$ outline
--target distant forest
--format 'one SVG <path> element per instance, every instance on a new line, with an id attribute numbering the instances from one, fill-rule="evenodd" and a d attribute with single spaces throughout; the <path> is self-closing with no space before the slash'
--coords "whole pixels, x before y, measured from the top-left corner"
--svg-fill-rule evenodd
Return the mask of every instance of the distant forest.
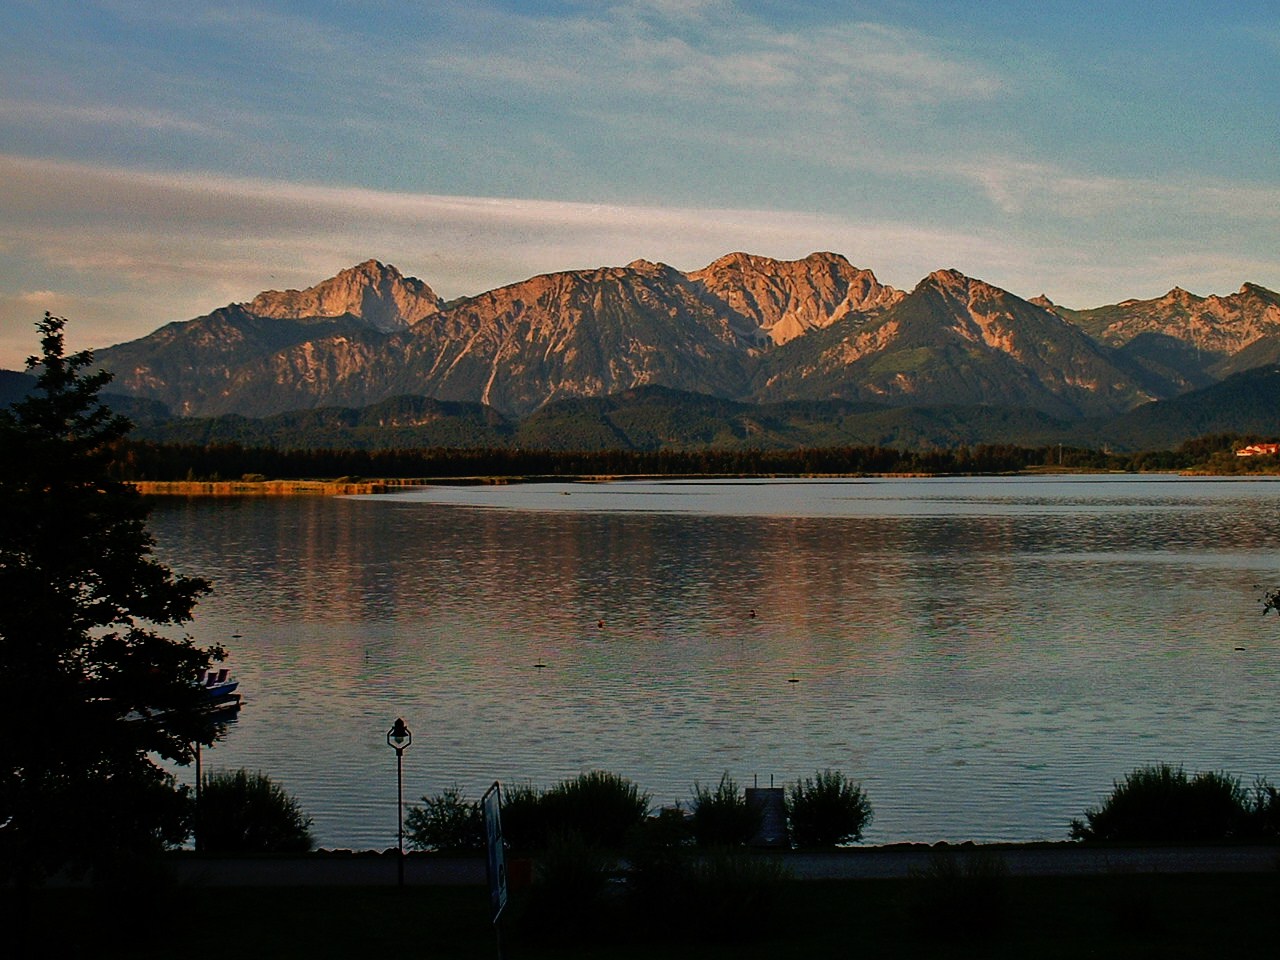
<path id="1" fill-rule="evenodd" d="M 237 480 L 248 477 L 275 479 L 533 477 L 650 475 L 655 476 L 726 476 L 920 474 L 931 475 L 1004 474 L 1043 469 L 1138 472 L 1198 469 L 1213 473 L 1264 472 L 1275 467 L 1275 457 L 1237 458 L 1233 452 L 1243 439 L 1233 433 L 1199 438 L 1182 444 L 1175 450 L 1117 454 L 1098 450 L 1056 445 L 1033 447 L 985 444 L 948 449 L 908 450 L 879 446 L 858 446 L 786 450 L 747 449 L 570 451 L 438 448 L 367 450 L 302 449 L 288 450 L 232 444 L 176 444 L 125 440 L 113 452 L 112 475 L 120 480 L 189 481 Z"/>

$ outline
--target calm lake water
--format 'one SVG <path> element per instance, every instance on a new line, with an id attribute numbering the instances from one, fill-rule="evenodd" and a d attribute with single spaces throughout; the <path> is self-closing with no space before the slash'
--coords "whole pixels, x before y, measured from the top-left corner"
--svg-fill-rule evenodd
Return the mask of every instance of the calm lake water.
<path id="1" fill-rule="evenodd" d="M 190 631 L 199 642 L 225 644 L 247 704 L 224 740 L 204 753 L 206 769 L 245 767 L 266 772 L 299 797 L 325 847 L 383 848 L 396 843 L 395 757 L 384 736 L 398 715 L 414 733 L 404 757 L 406 800 L 456 785 L 475 798 L 494 780 L 546 785 L 588 769 L 608 769 L 636 780 L 660 804 L 688 801 L 694 782 L 784 783 L 831 766 L 862 782 L 876 811 L 867 842 L 1062 839 L 1069 823 L 1133 766 L 1164 761 L 1280 781 L 1280 621 L 1260 616 L 1261 587 L 1280 583 L 1280 482 L 1126 477 L 672 482 L 436 487 L 377 497 L 160 502 L 151 520 L 159 556 L 177 570 L 215 581 Z"/>

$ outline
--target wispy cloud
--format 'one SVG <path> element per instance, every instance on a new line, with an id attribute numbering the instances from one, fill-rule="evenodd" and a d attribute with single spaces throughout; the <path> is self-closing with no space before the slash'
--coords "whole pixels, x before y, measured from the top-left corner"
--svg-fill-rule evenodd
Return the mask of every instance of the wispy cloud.
<path id="1" fill-rule="evenodd" d="M 9 256 L 0 266 L 0 289 L 39 285 L 71 310 L 78 305 L 97 314 L 91 346 L 143 335 L 166 321 L 196 316 L 226 302 L 247 299 L 263 288 L 305 286 L 372 255 L 422 277 L 445 297 L 473 294 L 539 273 L 623 263 L 643 256 L 692 270 L 735 248 L 780 257 L 799 257 L 820 248 L 840 251 L 900 284 L 913 283 L 945 250 L 948 263 L 961 251 L 971 263 L 997 255 L 987 240 L 965 233 L 892 222 L 851 222 L 830 216 L 769 210 L 679 208 L 415 194 L 220 176 L 153 173 L 0 155 L 0 246 Z M 0 304 L 0 329 L 24 329 L 31 303 L 12 298 Z"/>
<path id="2" fill-rule="evenodd" d="M 648 199 L 664 194 L 677 204 L 741 202 L 744 192 L 728 186 L 743 173 L 778 185 L 774 193 L 807 191 L 809 210 L 851 191 L 840 179 L 850 171 L 897 172 L 951 153 L 964 155 L 988 136 L 963 124 L 968 110 L 1008 95 L 1010 83 L 992 63 L 960 52 L 938 37 L 902 25 L 829 16 L 799 27 L 788 19 L 772 20 L 730 0 L 527 5 L 520 12 L 475 1 L 380 5 L 368 16 L 316 7 L 282 10 L 245 2 L 201 4 L 190 10 L 151 0 L 99 3 L 116 27 L 100 50 L 83 46 L 79 71 L 50 89 L 30 88 L 6 101 L 16 135 L 38 152 L 68 156 L 67 143 L 79 144 L 76 153 L 176 168 L 218 167 L 284 179 L 304 169 L 312 180 L 432 189 L 436 192 Z M 154 37 L 155 55 L 134 68 L 136 37 Z M 98 72 L 115 76 L 99 90 L 88 82 Z M 139 130 L 157 133 L 142 149 L 137 144 Z"/>
<path id="3" fill-rule="evenodd" d="M 383 88 L 401 103 L 423 104 L 424 152 L 437 158 L 430 135 L 438 128 L 468 130 L 481 180 L 527 194 L 565 195 L 564 184 L 577 181 L 580 195 L 650 199 L 663 194 L 676 203 L 735 202 L 748 193 L 738 182 L 766 183 L 769 195 L 792 197 L 811 210 L 855 200 L 861 174 L 900 178 L 904 170 L 989 148 L 995 137 L 966 120 L 976 110 L 1017 94 L 998 66 L 953 52 L 933 37 L 891 24 L 830 19 L 800 28 L 752 17 L 735 4 L 708 4 L 677 18 L 646 5 L 583 5 L 572 17 L 526 15 L 500 25 L 485 8 L 455 13 L 473 26 L 452 32 L 473 39 L 444 46 L 424 42 L 391 52 Z M 501 119 L 485 118 L 485 105 L 501 104 Z"/>
<path id="4" fill-rule="evenodd" d="M 990 157 L 935 166 L 933 172 L 974 183 L 1003 214 L 1022 216 L 1050 213 L 1063 218 L 1091 219 L 1102 216 L 1114 217 L 1121 211 L 1161 210 L 1186 216 L 1212 215 L 1237 221 L 1280 222 L 1280 187 L 1202 176 L 1196 177 L 1126 178 L 1078 173 L 1060 166 L 1005 157 Z"/>
<path id="5" fill-rule="evenodd" d="M 236 42 L 287 52 L 307 52 L 314 58 L 340 55 L 348 46 L 343 40 L 342 31 L 325 25 L 319 18 L 298 13 L 285 13 L 261 3 L 230 0 L 179 5 L 165 0 L 100 0 L 94 5 L 136 29 L 161 27 L 168 31 L 181 31 L 207 38 L 211 31 L 235 38 Z"/>
<path id="6" fill-rule="evenodd" d="M 61 295 L 51 290 L 22 291 L 16 298 L 21 304 L 44 307 L 55 305 L 59 302 Z"/>
<path id="7" fill-rule="evenodd" d="M 226 250 L 215 246 L 205 268 L 201 257 L 174 263 L 174 255 L 186 247 L 203 250 L 210 241 L 252 247 L 279 245 L 281 254 L 303 247 L 321 256 L 364 257 L 381 243 L 391 242 L 417 259 L 457 263 L 446 273 L 429 276 L 451 296 L 526 277 L 517 263 L 548 270 L 659 256 L 686 268 L 723 254 L 735 240 L 807 253 L 826 236 L 848 235 L 849 225 L 829 216 L 769 210 L 682 208 L 418 194 L 221 176 L 153 173 L 0 155 L 0 206 L 8 245 L 23 245 L 72 270 L 102 269 L 149 275 L 163 269 L 212 278 L 225 276 Z M 866 235 L 881 245 L 962 236 L 872 223 Z M 106 244 L 89 242 L 90 237 L 114 237 Z"/>
<path id="8" fill-rule="evenodd" d="M 96 126 L 124 127 L 135 130 L 165 130 L 207 136 L 214 131 L 206 124 L 172 112 L 136 106 L 124 106 L 108 104 L 96 105 L 73 105 L 49 102 L 22 101 L 10 99 L 0 99 L 0 121 L 39 122 L 61 124 L 69 123 Z"/>
<path id="9" fill-rule="evenodd" d="M 1274 284 L 1275 263 L 1204 245 L 1193 256 L 1177 245 L 1124 255 L 1103 235 L 1090 245 L 1031 238 L 1023 232 L 987 233 L 899 220 L 865 219 L 778 210 L 672 207 L 433 195 L 222 176 L 145 172 L 0 155 L 0 288 L 27 292 L 0 299 L 0 366 L 16 367 L 31 350 L 29 330 L 33 309 L 63 311 L 82 321 L 72 329 L 73 346 L 99 346 L 141 336 L 166 322 L 199 315 L 225 303 L 249 298 L 262 289 L 306 286 L 373 255 L 424 279 L 445 297 L 469 295 L 544 272 L 625 263 L 642 256 L 691 271 L 734 249 L 791 259 L 821 249 L 843 253 L 892 284 L 908 289 L 933 268 L 952 266 L 1027 296 L 1043 291 L 1066 305 L 1091 306 L 1129 296 L 1152 296 L 1177 283 L 1202 292 L 1228 292 L 1245 279 Z M 1194 190 L 1205 202 L 1247 207 L 1270 196 L 1265 190 L 1244 198 L 1227 185 Z M 1134 184 L 1087 184 L 1078 191 L 1092 203 L 1123 196 Z"/>
<path id="10" fill-rule="evenodd" d="M 572 83 L 589 99 L 611 99 L 626 93 L 705 101 L 741 101 L 745 98 L 761 109 L 801 112 L 839 102 L 850 108 L 874 100 L 878 105 L 896 107 L 987 99 L 998 94 L 1005 81 L 989 66 L 949 54 L 925 35 L 878 22 L 835 22 L 801 31 L 781 28 L 751 17 L 731 4 L 698 4 L 697 17 L 648 17 L 648 5 L 602 5 L 571 19 L 526 15 L 517 26 L 498 35 L 511 38 L 428 53 L 420 68 L 494 83 L 517 84 L 525 91 L 562 93 L 564 83 Z"/>
<path id="11" fill-rule="evenodd" d="M 44 0 L 0 13 L 14 40 L 0 56 L 0 135 L 11 153 L 0 156 L 0 338 L 35 306 L 23 292 L 52 294 L 68 313 L 94 318 L 94 342 L 114 342 L 273 286 L 304 286 L 373 255 L 422 277 L 446 296 L 471 294 L 536 273 L 649 258 L 692 270 L 735 248 L 784 258 L 833 249 L 900 287 L 948 265 L 1021 293 L 1045 292 L 1068 305 L 1093 305 L 1178 284 L 1206 293 L 1249 280 L 1280 287 L 1280 264 L 1273 259 L 1280 195 L 1254 112 L 1213 113 L 1219 134 L 1179 152 L 1198 115 L 1181 103 L 1133 104 L 1097 86 L 1099 72 L 1070 70 L 1079 47 L 1055 57 L 1061 37 L 1030 25 L 1014 41 L 930 1 L 838 7 L 709 0 L 563 0 L 554 4 L 498 4 L 475 0 L 340 5 L 213 2 L 182 8 L 157 0 L 95 0 Z M 1236 17 L 1232 42 L 1251 49 L 1250 78 L 1274 60 L 1275 26 Z M 54 37 L 66 69 L 33 79 L 23 57 L 51 57 Z M 1197 36 L 1184 39 L 1183 58 L 1221 56 Z M 1253 180 L 1232 179 L 1245 167 L 1220 144 L 1240 144 Z M 1106 47 L 1110 63 L 1130 65 L 1127 51 Z M 1260 75 L 1254 100 L 1265 101 L 1268 75 Z"/>

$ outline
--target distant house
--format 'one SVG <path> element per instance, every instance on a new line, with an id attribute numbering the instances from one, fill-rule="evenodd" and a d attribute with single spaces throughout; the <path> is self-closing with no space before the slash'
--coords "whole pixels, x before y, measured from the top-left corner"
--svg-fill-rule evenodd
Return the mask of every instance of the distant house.
<path id="1" fill-rule="evenodd" d="M 1259 443 L 1248 445 L 1236 451 L 1236 456 L 1243 457 L 1280 454 L 1280 443 Z"/>

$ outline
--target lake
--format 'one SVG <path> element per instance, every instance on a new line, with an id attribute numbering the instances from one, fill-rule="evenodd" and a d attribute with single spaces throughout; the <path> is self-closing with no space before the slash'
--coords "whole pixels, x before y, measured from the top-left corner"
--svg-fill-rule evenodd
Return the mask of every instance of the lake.
<path id="1" fill-rule="evenodd" d="M 875 809 L 866 842 L 1064 839 L 1070 822 L 1134 766 L 1163 761 L 1280 781 L 1280 621 L 1260 616 L 1262 588 L 1280 583 L 1280 481 L 1089 475 L 1085 477 L 683 481 L 428 487 L 373 497 L 158 501 L 151 523 L 159 557 L 176 570 L 215 582 L 188 631 L 202 644 L 224 643 L 246 702 L 240 718 L 204 757 L 206 769 L 246 767 L 269 774 L 302 800 L 322 847 L 381 848 L 396 843 L 395 755 L 384 739 L 395 717 L 404 717 L 414 737 L 404 756 L 406 801 L 456 785 L 476 799 L 493 780 L 546 786 L 588 768 L 627 775 L 662 805 L 688 800 L 695 781 L 713 785 L 726 771 L 741 784 L 782 785 L 830 766 L 861 782 Z"/>

